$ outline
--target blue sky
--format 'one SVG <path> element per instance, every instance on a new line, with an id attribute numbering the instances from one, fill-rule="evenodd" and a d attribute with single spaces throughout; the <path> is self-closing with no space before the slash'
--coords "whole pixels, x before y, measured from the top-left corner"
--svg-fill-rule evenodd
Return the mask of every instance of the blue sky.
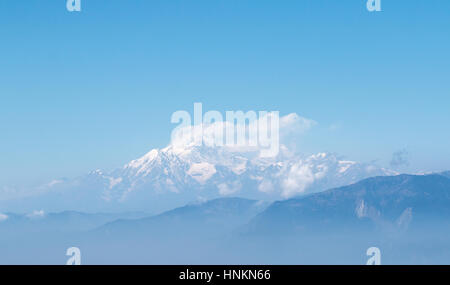
<path id="1" fill-rule="evenodd" d="M 365 0 L 334 1 L 330 0 L 279 1 L 269 0 L 208 0 L 202 1 L 82 0 L 82 13 L 68 13 L 65 8 L 65 0 L 5 0 L 0 2 L 0 185 L 30 185 L 61 177 L 73 177 L 97 168 L 112 169 L 140 156 L 152 148 L 166 146 L 173 126 L 169 118 L 175 110 L 192 110 L 194 102 L 202 102 L 204 110 L 279 110 L 282 115 L 294 112 L 318 122 L 317 126 L 302 138 L 302 152 L 332 151 L 360 161 L 377 160 L 380 165 L 388 166 L 394 152 L 404 149 L 410 153 L 411 161 L 408 171 L 450 169 L 450 131 L 450 85 L 450 1 L 429 0 L 425 1 L 382 0 L 383 13 L 369 13 L 365 7 Z"/>

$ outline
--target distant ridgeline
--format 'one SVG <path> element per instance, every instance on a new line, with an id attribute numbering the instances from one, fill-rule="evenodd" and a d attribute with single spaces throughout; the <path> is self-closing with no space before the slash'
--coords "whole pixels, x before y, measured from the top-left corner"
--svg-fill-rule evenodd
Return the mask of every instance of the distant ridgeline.
<path id="1" fill-rule="evenodd" d="M 268 204 L 259 201 L 240 198 L 224 198 L 192 204 L 156 215 L 149 216 L 144 213 L 112 214 L 87 214 L 72 212 L 52 214 L 38 213 L 29 216 L 5 213 L 0 223 L 0 251 L 7 253 L 0 256 L 0 263 L 60 263 L 64 261 L 61 252 L 70 246 L 75 246 L 83 252 L 83 264 L 264 264 L 365 264 L 367 260 L 366 251 L 371 248 L 377 249 L 382 257 L 382 264 L 450 264 L 450 183 L 449 172 L 440 174 L 384 176 L 369 178 L 351 185 Z"/>

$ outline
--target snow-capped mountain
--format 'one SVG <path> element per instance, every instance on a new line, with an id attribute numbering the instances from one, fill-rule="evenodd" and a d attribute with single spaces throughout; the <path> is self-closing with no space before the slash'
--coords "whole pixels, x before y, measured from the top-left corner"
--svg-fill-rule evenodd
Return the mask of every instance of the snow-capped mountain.
<path id="1" fill-rule="evenodd" d="M 230 152 L 226 148 L 208 147 L 191 147 L 184 149 L 178 149 L 171 146 L 163 149 L 154 149 L 142 157 L 127 164 L 123 168 L 106 175 L 100 172 L 96 173 L 103 178 L 108 186 L 104 193 L 105 199 L 116 199 L 125 201 L 133 192 L 142 191 L 146 189 L 161 193 L 167 192 L 180 193 L 195 188 L 199 194 L 225 196 L 235 195 L 242 196 L 253 196 L 253 198 L 269 198 L 282 199 L 306 193 L 319 191 L 338 186 L 350 184 L 371 176 L 391 175 L 396 173 L 371 165 L 340 159 L 337 155 L 329 153 L 321 153 L 307 157 L 290 154 L 286 149 L 278 156 L 274 158 L 261 158 L 254 152 Z"/>
<path id="2" fill-rule="evenodd" d="M 72 180 L 56 180 L 42 187 L 40 195 L 20 200 L 20 206 L 25 210 L 45 209 L 47 211 L 73 210 L 82 211 L 139 210 L 154 213 L 197 201 L 230 196 L 261 200 L 272 201 L 324 190 L 354 183 L 368 177 L 390 175 L 395 173 L 375 166 L 341 159 L 335 154 L 323 153 L 307 156 L 292 154 L 283 145 L 278 156 L 270 158 L 261 158 L 256 151 L 233 151 L 224 147 L 192 146 L 181 148 L 171 145 L 162 149 L 154 149 L 143 156 L 126 164 L 121 168 L 108 172 L 98 170 Z M 6 209 L 13 210 L 14 201 L 7 201 Z"/>

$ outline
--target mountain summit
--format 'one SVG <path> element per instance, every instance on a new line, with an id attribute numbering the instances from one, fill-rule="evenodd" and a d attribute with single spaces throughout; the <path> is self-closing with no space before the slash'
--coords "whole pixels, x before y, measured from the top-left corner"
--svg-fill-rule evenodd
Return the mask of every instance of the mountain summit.
<path id="1" fill-rule="evenodd" d="M 292 154 L 283 145 L 278 156 L 271 158 L 261 158 L 257 152 L 242 150 L 238 151 L 220 147 L 192 146 L 181 148 L 170 145 L 165 148 L 152 150 L 143 156 L 126 164 L 122 167 L 110 172 L 98 170 L 72 180 L 56 180 L 42 187 L 41 192 L 38 196 L 21 199 L 20 206 L 25 210 L 43 209 L 47 211 L 78 210 L 83 211 L 141 210 L 155 213 L 196 201 L 210 200 L 215 198 L 235 196 L 249 199 L 273 201 L 351 184 L 363 179 L 374 176 L 391 175 L 395 173 L 375 166 L 342 159 L 331 153 L 320 153 L 309 156 Z M 15 211 L 14 202 L 8 201 L 5 209 Z"/>

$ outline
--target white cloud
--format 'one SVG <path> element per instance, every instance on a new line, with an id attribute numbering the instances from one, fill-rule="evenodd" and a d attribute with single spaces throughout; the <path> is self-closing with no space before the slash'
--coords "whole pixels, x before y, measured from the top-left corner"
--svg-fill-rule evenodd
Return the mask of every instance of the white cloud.
<path id="1" fill-rule="evenodd" d="M 217 186 L 219 190 L 219 194 L 223 196 L 228 196 L 237 192 L 241 189 L 242 185 L 237 181 L 230 184 L 226 184 L 224 183 L 220 184 Z"/>
<path id="2" fill-rule="evenodd" d="M 317 125 L 317 122 L 313 120 L 302 117 L 295 113 L 291 113 L 287 115 L 280 118 L 280 135 L 283 136 L 291 134 L 302 134 L 306 132 L 312 128 L 313 126 Z"/>
<path id="3" fill-rule="evenodd" d="M 261 192 L 266 193 L 270 193 L 274 191 L 275 190 L 273 184 L 270 180 L 266 179 L 264 179 L 258 186 L 258 190 Z"/>
<path id="4" fill-rule="evenodd" d="M 26 216 L 29 218 L 41 218 L 45 216 L 45 214 L 44 210 L 36 210 Z"/>
<path id="5" fill-rule="evenodd" d="M 315 180 L 315 176 L 309 164 L 298 163 L 293 165 L 290 169 L 286 178 L 282 182 L 283 189 L 282 192 L 282 196 L 287 198 L 292 196 L 296 194 L 303 193 Z"/>
<path id="6" fill-rule="evenodd" d="M 0 213 L 0 222 L 6 221 L 9 217 L 8 215 Z"/>
<path id="7" fill-rule="evenodd" d="M 279 118 L 279 125 L 271 126 L 274 114 L 269 113 L 266 115 L 258 118 L 245 124 L 235 124 L 225 121 L 214 122 L 210 124 L 204 124 L 179 128 L 175 129 L 172 135 L 170 145 L 181 153 L 190 147 L 203 144 L 207 146 L 222 146 L 226 147 L 231 151 L 243 152 L 256 151 L 260 151 L 268 147 L 267 144 L 275 144 L 280 148 L 280 141 L 287 139 L 293 135 L 299 135 L 303 134 L 317 124 L 314 120 L 309 119 L 302 117 L 295 113 L 288 114 Z M 237 141 L 232 146 L 227 140 L 227 135 L 226 131 L 235 128 L 235 134 L 241 133 L 245 134 L 245 140 Z M 267 141 L 262 141 L 261 134 L 271 134 Z M 257 130 L 256 133 L 251 130 Z"/>

